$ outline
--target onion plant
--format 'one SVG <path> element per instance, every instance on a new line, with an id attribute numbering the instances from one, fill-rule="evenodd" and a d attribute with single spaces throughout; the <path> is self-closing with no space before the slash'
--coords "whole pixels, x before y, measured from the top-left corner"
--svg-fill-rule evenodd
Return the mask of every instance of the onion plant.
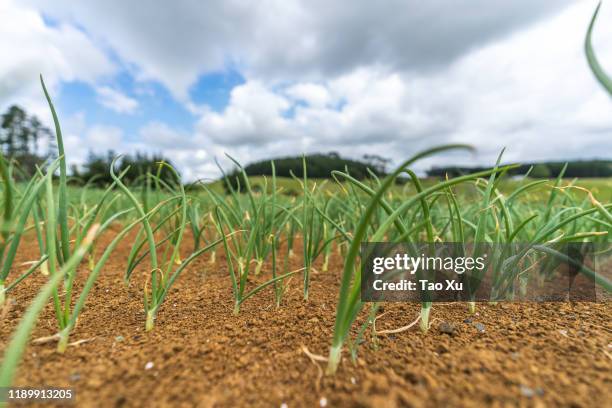
<path id="1" fill-rule="evenodd" d="M 595 54 L 592 44 L 592 34 L 597 17 L 601 6 L 601 1 L 596 8 L 588 28 L 585 40 L 585 52 L 588 63 L 594 75 L 601 85 L 612 95 L 612 79 L 602 68 Z"/>
<path id="2" fill-rule="evenodd" d="M 41 253 L 45 250 L 42 261 L 34 264 L 36 265 L 44 263 L 48 269 L 49 279 L 53 281 L 61 274 L 62 288 L 55 284 L 52 291 L 54 308 L 59 330 L 58 351 L 63 352 L 66 348 L 69 334 L 73 327 L 87 295 L 106 259 L 101 259 L 97 265 L 93 264 L 89 283 L 83 290 L 74 310 L 72 308 L 74 289 L 74 283 L 77 273 L 78 263 L 68 268 L 64 268 L 65 264 L 74 258 L 70 256 L 71 251 L 70 244 L 71 239 L 78 248 L 86 238 L 90 240 L 85 247 L 92 257 L 93 240 L 117 219 L 131 210 L 117 212 L 101 224 L 97 221 L 100 214 L 113 190 L 114 185 L 109 187 L 93 207 L 81 212 L 73 208 L 72 226 L 68 226 L 69 206 L 67 198 L 67 179 L 65 175 L 65 158 L 63 154 L 63 144 L 60 126 L 53 104 L 41 76 L 41 84 L 54 120 L 57 144 L 60 151 L 60 157 L 49 165 L 44 175 L 40 169 L 32 181 L 36 181 L 31 188 L 26 187 L 21 208 L 21 215 L 15 230 L 20 234 L 34 204 L 33 216 Z M 53 176 L 58 167 L 60 171 L 57 200 L 56 202 L 53 184 Z M 13 257 L 18 240 L 14 238 L 8 255 Z M 3 275 L 7 273 L 13 258 L 2 266 L 7 268 Z M 98 225 L 97 234 L 91 234 L 94 225 Z M 25 274 L 32 273 L 31 267 Z M 41 223 L 44 227 L 44 234 L 41 230 Z M 38 208 L 46 210 L 38 212 Z"/>
<path id="3" fill-rule="evenodd" d="M 373 243 L 382 239 L 389 229 L 394 225 L 402 229 L 406 229 L 402 224 L 401 215 L 414 205 L 426 198 L 439 191 L 443 191 L 451 186 L 512 168 L 514 166 L 506 166 L 459 177 L 441 182 L 425 189 L 406 200 L 395 209 L 391 208 L 382 197 L 395 180 L 409 165 L 422 158 L 441 151 L 460 148 L 466 149 L 470 147 L 463 145 L 449 145 L 428 150 L 418 154 L 405 162 L 382 183 L 371 199 L 356 228 L 345 262 L 339 295 L 333 339 L 329 355 L 328 374 L 333 374 L 337 369 L 341 356 L 342 347 L 346 340 L 350 329 L 362 306 L 360 298 L 360 274 L 356 273 L 356 265 L 361 242 L 365 239 L 369 228 L 370 221 L 377 207 L 381 206 L 388 215 L 370 238 Z"/>
<path id="4" fill-rule="evenodd" d="M 3 180 L 3 194 L 4 200 L 2 220 L 2 225 L 0 249 L 0 305 L 4 302 L 8 275 L 11 269 L 22 237 L 27 228 L 27 222 L 30 216 L 31 211 L 46 183 L 50 183 L 54 172 L 59 167 L 59 159 L 54 161 L 49 167 L 46 175 L 39 174 L 34 176 L 28 183 L 24 189 L 18 202 L 13 204 L 15 189 L 11 180 L 7 166 L 3 158 L 0 161 L 0 170 Z M 17 281 L 18 283 L 26 277 L 22 276 Z M 28 270 L 25 275 L 29 275 L 32 271 Z M 43 261 L 38 266 L 45 262 Z"/>
<path id="5" fill-rule="evenodd" d="M 317 208 L 315 193 L 317 188 L 316 183 L 312 186 L 312 191 L 309 187 L 307 173 L 307 166 L 305 156 L 302 159 L 303 169 L 303 177 L 301 181 L 294 176 L 294 178 L 301 183 L 303 192 L 302 199 L 302 215 L 301 222 L 302 230 L 303 252 L 304 267 L 303 280 L 303 292 L 304 300 L 308 301 L 310 284 L 310 277 L 314 263 L 321 253 L 331 246 L 332 242 L 336 237 L 334 236 L 329 237 L 326 230 L 326 219 L 320 215 L 321 211 L 317 212 Z"/>
<path id="6" fill-rule="evenodd" d="M 58 221 L 60 229 L 60 243 L 61 251 L 60 255 L 62 259 L 68 259 L 70 255 L 70 239 L 68 223 L 68 209 L 67 186 L 67 167 L 62 134 L 60 123 L 50 96 L 46 88 L 42 75 L 40 75 L 40 82 L 51 112 L 55 128 L 56 138 L 59 160 L 59 176 Z"/>
<path id="7" fill-rule="evenodd" d="M 4 355 L 0 369 L 0 387 L 10 387 L 12 384 L 19 361 L 20 361 L 31 333 L 35 326 L 39 314 L 47 303 L 49 299 L 69 273 L 73 273 L 91 246 L 95 236 L 98 232 L 98 225 L 93 225 L 79 245 L 72 254 L 55 274 L 51 276 L 47 283 L 41 289 L 28 308 L 12 336 L 5 350 Z"/>
<path id="8" fill-rule="evenodd" d="M 150 268 L 143 291 L 143 295 L 145 318 L 145 331 L 153 330 L 156 316 L 171 287 L 182 272 L 192 261 L 221 242 L 221 238 L 203 247 L 196 250 L 184 260 L 180 261 L 180 250 L 188 220 L 188 201 L 184 187 L 176 170 L 166 163 L 161 164 L 167 166 L 174 175 L 177 181 L 175 187 L 161 181 L 159 175 L 154 177 L 159 192 L 162 187 L 170 193 L 170 197 L 162 201 L 151 211 L 145 214 L 145 202 L 141 203 L 136 196 L 122 181 L 114 172 L 115 159 L 110 167 L 111 176 L 119 188 L 129 200 L 138 215 L 138 221 L 142 226 L 142 232 L 148 247 L 144 254 L 138 255 L 144 242 L 136 240 L 132 248 L 126 274 L 126 280 L 130 279 L 131 273 L 144 256 L 149 256 Z M 166 229 L 165 238 L 156 242 L 155 231 Z M 157 226 L 151 226 L 154 216 L 160 216 Z M 160 259 L 157 251 L 163 246 Z"/>
<path id="9" fill-rule="evenodd" d="M 247 231 L 238 231 L 226 234 L 227 227 L 230 223 L 228 217 L 220 207 L 215 209 L 217 225 L 226 255 L 234 297 L 234 308 L 233 313 L 237 315 L 243 302 L 260 291 L 271 285 L 283 280 L 299 272 L 301 270 L 288 272 L 278 276 L 274 276 L 269 280 L 249 291 L 246 292 L 249 273 L 249 264 L 248 260 L 253 252 L 255 243 L 255 239 L 258 235 L 256 230 Z M 276 275 L 276 251 L 273 250 L 274 263 L 273 267 L 274 275 Z M 276 244 L 276 236 L 272 235 L 271 245 Z M 239 236 L 246 232 L 247 237 L 246 242 Z M 277 297 L 277 304 L 281 301 Z M 276 292 L 276 296 L 279 297 L 279 292 Z"/>

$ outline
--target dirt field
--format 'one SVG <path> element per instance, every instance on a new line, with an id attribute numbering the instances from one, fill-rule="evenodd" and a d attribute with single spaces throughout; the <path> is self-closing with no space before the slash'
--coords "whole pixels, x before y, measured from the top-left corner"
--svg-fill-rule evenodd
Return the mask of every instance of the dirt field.
<path id="1" fill-rule="evenodd" d="M 29 346 L 19 371 L 16 386 L 69 386 L 75 389 L 77 406 L 130 407 L 154 406 L 217 407 L 258 406 L 267 407 L 304 407 L 539 406 L 610 406 L 612 402 L 612 350 L 611 303 L 479 304 L 476 315 L 469 316 L 465 304 L 433 305 L 431 331 L 423 336 L 417 326 L 398 334 L 378 337 L 378 347 L 373 347 L 369 335 L 359 349 L 359 360 L 353 365 L 347 351 L 335 378 L 322 376 L 323 363 L 315 363 L 301 350 L 304 345 L 314 354 L 327 355 L 332 334 L 342 260 L 336 255 L 329 272 L 313 274 L 309 303 L 303 302 L 301 280 L 294 278 L 279 310 L 275 308 L 271 288 L 246 301 L 238 317 L 232 315 L 233 304 L 231 286 L 222 251 L 218 253 L 216 265 L 209 264 L 207 255 L 195 261 L 180 278 L 159 313 L 154 332 L 145 333 L 142 306 L 142 281 L 138 275 L 128 289 L 122 279 L 129 246 L 125 246 L 110 259 L 90 296 L 70 341 L 89 340 L 69 348 L 64 356 L 55 352 L 55 343 Z M 17 322 L 45 278 L 39 275 L 22 283 L 11 296 L 0 325 L 0 343 L 4 347 Z M 419 313 L 418 304 L 387 304 L 377 323 L 378 330 L 399 328 L 413 321 Z M 56 328 L 52 308 L 47 306 L 32 337 L 52 336 Z M 39 252 L 25 243 L 18 261 L 34 260 Z M 294 259 L 295 269 L 300 267 L 300 259 Z"/>

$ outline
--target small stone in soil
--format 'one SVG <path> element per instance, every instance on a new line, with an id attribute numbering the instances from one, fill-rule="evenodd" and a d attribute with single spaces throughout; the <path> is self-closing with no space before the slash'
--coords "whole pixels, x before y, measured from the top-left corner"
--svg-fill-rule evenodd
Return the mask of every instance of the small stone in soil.
<path id="1" fill-rule="evenodd" d="M 465 323 L 472 323 L 472 319 L 468 318 L 467 318 L 462 321 Z"/>
<path id="2" fill-rule="evenodd" d="M 444 354 L 449 352 L 450 350 L 445 345 L 441 344 L 437 346 L 436 352 L 437 350 L 438 354 Z"/>
<path id="3" fill-rule="evenodd" d="M 327 405 L 327 399 L 324 397 L 322 397 L 319 402 L 320 407 L 326 407 Z"/>
<path id="4" fill-rule="evenodd" d="M 524 385 L 521 385 L 520 388 L 521 395 L 527 397 L 527 398 L 531 398 L 535 395 L 535 391 L 531 388 Z"/>
<path id="5" fill-rule="evenodd" d="M 124 341 L 124 337 L 120 335 L 115 337 L 115 341 L 120 342 Z"/>
<path id="6" fill-rule="evenodd" d="M 74 372 L 69 376 L 70 381 L 78 381 L 81 377 L 80 373 L 76 372 Z"/>
<path id="7" fill-rule="evenodd" d="M 439 325 L 438 330 L 442 333 L 448 334 L 452 336 L 455 332 L 455 327 L 451 323 L 444 321 Z"/>
<path id="8" fill-rule="evenodd" d="M 484 324 L 480 323 L 475 323 L 475 328 L 476 328 L 478 332 L 483 333 L 485 332 L 485 328 Z"/>
<path id="9" fill-rule="evenodd" d="M 147 362 L 145 366 L 145 370 L 150 370 L 154 366 L 153 362 L 149 361 L 150 362 Z"/>

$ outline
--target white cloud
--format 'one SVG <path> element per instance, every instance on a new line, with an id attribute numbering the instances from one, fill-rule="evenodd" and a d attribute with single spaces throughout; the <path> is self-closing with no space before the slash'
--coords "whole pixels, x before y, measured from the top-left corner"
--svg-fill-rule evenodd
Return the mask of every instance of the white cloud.
<path id="1" fill-rule="evenodd" d="M 202 73 L 223 69 L 230 63 L 235 63 L 251 75 L 272 80 L 325 79 L 353 71 L 356 67 L 379 64 L 400 70 L 428 70 L 432 68 L 442 68 L 465 53 L 555 12 L 569 4 L 570 0 L 516 0 L 509 2 L 493 2 L 486 0 L 454 1 L 451 6 L 447 1 L 390 0 L 378 1 L 268 0 L 257 2 L 210 0 L 203 3 L 189 0 L 156 3 L 154 7 L 143 8 L 141 4 L 117 0 L 99 1 L 56 1 L 28 0 L 48 15 L 84 26 L 92 36 L 107 44 L 125 61 L 135 66 L 134 74 L 139 78 L 160 80 L 179 100 L 187 101 L 189 88 Z"/>
<path id="2" fill-rule="evenodd" d="M 192 134 L 172 128 L 168 124 L 157 121 L 151 121 L 140 128 L 138 132 L 138 142 L 130 146 L 130 149 L 152 154 L 161 154 L 176 166 L 186 180 L 195 180 L 204 176 L 209 176 L 215 169 L 212 158 L 209 154 L 208 148 L 198 140 Z"/>
<path id="3" fill-rule="evenodd" d="M 193 147 L 193 141 L 191 136 L 180 132 L 172 128 L 166 124 L 158 121 L 153 121 L 148 123 L 139 129 L 139 139 L 144 143 L 157 148 L 170 149 L 184 149 Z"/>
<path id="4" fill-rule="evenodd" d="M 226 150 L 243 162 L 304 152 L 322 152 L 337 151 L 356 157 L 377 151 L 384 156 L 398 157 L 412 150 L 412 144 L 420 138 L 438 135 L 450 130 L 442 120 L 443 116 L 433 110 L 435 104 L 419 104 L 415 99 L 414 90 L 401 75 L 374 68 L 361 69 L 321 85 L 310 83 L 299 83 L 284 89 L 274 89 L 256 81 L 250 81 L 234 89 L 228 106 L 223 113 L 208 111 L 202 115 L 197 127 L 198 141 L 219 154 Z M 400 139 L 405 144 L 399 148 L 392 145 Z"/>
<path id="5" fill-rule="evenodd" d="M 99 103 L 105 107 L 119 113 L 125 113 L 130 114 L 135 112 L 139 105 L 138 101 L 130 97 L 115 89 L 105 86 L 101 86 L 96 88 Z"/>
<path id="6" fill-rule="evenodd" d="M 267 88 L 261 83 L 257 81 L 251 81 L 246 84 L 236 87 L 232 90 L 228 107 L 221 114 L 208 110 L 201 118 L 197 126 L 199 132 L 205 134 L 207 138 L 217 143 L 227 146 L 233 146 L 246 143 L 251 144 L 257 144 L 280 139 L 292 138 L 292 129 L 288 126 L 289 122 L 283 115 L 291 105 L 287 99 Z"/>
<path id="7" fill-rule="evenodd" d="M 304 102 L 310 106 L 322 108 L 328 105 L 331 100 L 331 95 L 326 87 L 318 84 L 302 83 L 289 87 L 286 91 L 287 95 L 298 101 Z"/>
<path id="8" fill-rule="evenodd" d="M 67 132 L 83 152 L 98 141 L 103 146 L 107 136 L 123 141 L 118 151 L 164 152 L 190 179 L 215 174 L 214 156 L 222 159 L 226 151 L 243 162 L 292 154 L 335 151 L 354 157 L 375 153 L 399 161 L 420 149 L 447 142 L 468 142 L 480 148 L 478 156 L 448 155 L 423 162 L 419 168 L 450 163 L 491 164 L 503 145 L 508 147 L 507 160 L 566 159 L 607 155 L 612 151 L 610 100 L 593 78 L 585 62 L 582 42 L 595 2 L 539 1 L 489 2 L 419 2 L 415 0 L 321 4 L 316 2 L 267 0 L 256 5 L 242 2 L 210 1 L 205 6 L 185 1 L 148 9 L 111 2 L 30 2 L 61 23 L 47 26 L 37 12 L 0 0 L 14 24 L 0 24 L 0 45 L 5 56 L 15 52 L 15 61 L 0 60 L 0 95 L 32 95 L 39 85 L 27 86 L 33 67 L 46 66 L 51 84 L 75 79 L 93 84 L 105 106 L 130 114 L 139 108 L 138 102 L 117 89 L 99 86 L 99 78 L 113 73 L 116 68 L 104 54 L 109 50 L 136 80 L 134 94 L 140 95 L 143 79 L 159 80 L 197 119 L 180 130 L 145 116 L 136 141 L 127 141 L 117 130 L 83 123 L 80 132 Z M 227 107 L 219 112 L 191 101 L 188 90 L 203 73 L 225 68 L 229 63 L 243 74 L 247 82 L 232 89 Z M 603 66 L 612 72 L 612 44 L 602 41 L 612 35 L 612 7 L 603 6 L 595 35 L 595 47 Z"/>
<path id="9" fill-rule="evenodd" d="M 23 105 L 41 117 L 48 118 L 48 109 L 44 100 L 39 81 L 39 73 L 44 76 L 48 88 L 56 91 L 60 81 L 78 80 L 91 83 L 101 76 L 112 75 L 116 69 L 114 65 L 92 42 L 83 32 L 70 25 L 62 24 L 52 27 L 46 25 L 39 13 L 21 6 L 11 0 L 0 0 L 0 52 L 3 56 L 0 60 L 0 109 L 9 104 L 16 103 Z"/>
<path id="10" fill-rule="evenodd" d="M 79 166 L 85 163 L 87 158 L 90 153 L 99 154 L 105 154 L 110 150 L 114 151 L 118 154 L 128 151 L 133 147 L 125 140 L 123 131 L 120 127 L 102 124 L 95 124 L 88 126 L 84 112 L 79 112 L 65 118 L 62 122 L 63 137 L 66 154 L 70 164 L 74 164 Z"/>
<path id="11" fill-rule="evenodd" d="M 362 68 L 328 81 L 300 82 L 284 88 L 258 81 L 250 81 L 234 89 L 228 108 L 222 113 L 203 113 L 197 129 L 202 140 L 221 150 L 226 149 L 244 162 L 305 151 L 337 151 L 356 157 L 373 152 L 394 159 L 396 163 L 419 150 L 442 143 L 461 142 L 474 144 L 480 152 L 475 156 L 453 154 L 427 160 L 417 167 L 422 170 L 432 165 L 455 163 L 491 165 L 503 147 L 507 147 L 506 160 L 558 160 L 609 156 L 612 151 L 612 116 L 608 114 L 611 101 L 593 77 L 584 59 L 582 44 L 592 9 L 589 4 L 577 4 L 553 19 L 468 54 L 446 68 L 432 73 L 401 73 L 375 66 Z M 598 27 L 595 46 L 602 62 L 612 70 L 612 44 L 600 44 L 597 39 L 612 35 L 612 27 L 602 25 Z M 600 19 L 612 18 L 610 9 Z M 293 115 L 285 114 L 293 108 Z"/>
<path id="12" fill-rule="evenodd" d="M 114 126 L 102 125 L 94 125 L 87 130 L 86 137 L 87 144 L 96 151 L 103 151 L 120 149 L 123 143 L 123 129 Z"/>

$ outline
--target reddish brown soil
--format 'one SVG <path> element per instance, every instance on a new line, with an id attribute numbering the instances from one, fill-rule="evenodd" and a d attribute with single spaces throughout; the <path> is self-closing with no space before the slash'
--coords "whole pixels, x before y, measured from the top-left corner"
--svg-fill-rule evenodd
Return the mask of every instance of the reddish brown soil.
<path id="1" fill-rule="evenodd" d="M 415 327 L 398 334 L 379 337 L 375 348 L 370 337 L 358 348 L 359 358 L 354 365 L 346 353 L 336 377 L 321 376 L 323 364 L 312 362 L 300 348 L 305 345 L 313 353 L 326 356 L 331 339 L 342 259 L 336 254 L 329 272 L 313 274 L 309 302 L 303 301 L 301 279 L 294 277 L 279 309 L 274 306 L 272 290 L 267 290 L 246 301 L 238 317 L 233 315 L 231 286 L 223 255 L 219 251 L 217 264 L 211 265 L 207 254 L 193 263 L 180 278 L 159 312 L 154 331 L 145 334 L 142 304 L 142 281 L 138 275 L 129 288 L 124 285 L 122 277 L 129 248 L 127 244 L 111 258 L 89 297 L 71 341 L 94 339 L 68 349 L 64 355 L 57 354 L 54 343 L 28 346 L 15 385 L 28 386 L 69 386 L 75 388 L 77 406 L 176 406 L 227 407 L 246 406 L 287 407 L 350 406 L 367 407 L 434 406 L 610 406 L 612 402 L 612 364 L 611 303 L 501 304 L 479 304 L 476 315 L 470 317 L 464 304 L 434 304 L 431 330 L 425 336 Z M 39 275 L 25 281 L 9 296 L 13 299 L 0 324 L 0 342 L 3 348 L 22 314 L 45 278 Z M 387 304 L 377 324 L 379 330 L 398 328 L 416 319 L 420 306 L 413 304 Z M 56 332 L 52 308 L 47 306 L 32 337 L 48 336 Z M 26 243 L 18 261 L 35 260 L 38 252 Z M 451 335 L 439 331 L 442 321 L 454 325 L 455 333 Z M 300 266 L 295 258 L 294 270 Z M 153 368 L 144 369 L 150 361 Z"/>

